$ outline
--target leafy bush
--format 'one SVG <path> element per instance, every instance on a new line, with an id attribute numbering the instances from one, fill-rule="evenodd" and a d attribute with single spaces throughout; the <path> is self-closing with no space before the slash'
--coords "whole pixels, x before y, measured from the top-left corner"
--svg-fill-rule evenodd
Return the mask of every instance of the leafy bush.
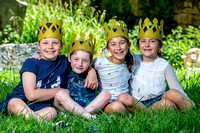
<path id="1" fill-rule="evenodd" d="M 137 20 L 132 18 L 134 18 L 133 12 L 132 14 L 131 11 L 131 6 L 132 6 L 128 0 L 91 0 L 91 4 L 89 5 L 94 6 L 98 9 L 102 11 L 105 10 L 106 10 L 105 21 L 109 21 L 112 18 L 117 18 L 119 20 L 123 20 L 127 25 L 127 26 L 129 29 L 133 27 Z"/>
<path id="2" fill-rule="evenodd" d="M 177 64 L 177 63 L 179 64 L 175 66 L 179 68 L 182 67 L 182 60 L 180 56 L 187 52 L 190 49 L 195 47 L 198 48 L 200 47 L 200 26 L 199 28 L 195 28 L 190 26 L 191 27 L 185 28 L 186 32 L 184 35 L 183 30 L 181 27 L 177 27 L 177 29 L 173 29 L 172 32 L 172 34 L 170 34 L 165 37 L 164 38 L 163 45 L 164 43 L 162 50 L 161 48 L 163 58 L 164 58 L 172 64 Z"/>
<path id="3" fill-rule="evenodd" d="M 164 28 L 165 33 L 166 35 L 171 34 L 171 29 L 172 29 L 176 28 L 176 24 L 177 25 L 172 16 L 171 17 L 172 11 L 172 2 L 173 4 L 172 0 L 139 0 L 138 2 L 141 6 L 142 13 L 141 16 L 142 18 L 146 18 L 147 17 L 151 19 L 149 20 L 154 20 L 152 19 L 156 17 L 158 19 L 162 20 L 162 19 L 166 22 Z"/>

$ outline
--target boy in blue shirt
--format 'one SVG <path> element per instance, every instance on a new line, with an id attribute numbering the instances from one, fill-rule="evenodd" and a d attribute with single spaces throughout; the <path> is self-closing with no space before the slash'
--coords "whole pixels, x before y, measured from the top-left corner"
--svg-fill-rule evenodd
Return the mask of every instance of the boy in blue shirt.
<path id="1" fill-rule="evenodd" d="M 81 32 L 80 38 L 77 40 L 75 39 L 76 35 L 74 35 L 72 39 L 72 43 L 70 45 L 70 55 L 68 56 L 68 60 L 69 60 L 71 64 L 72 70 L 69 75 L 68 75 L 66 88 L 70 91 L 69 92 L 68 94 L 65 90 L 61 90 L 56 94 L 55 99 L 55 106 L 59 108 L 63 111 L 65 112 L 67 111 L 72 112 L 85 118 L 95 118 L 95 115 L 90 114 L 92 113 L 96 113 L 97 112 L 105 106 L 110 100 L 110 94 L 107 90 L 103 90 L 99 93 L 100 90 L 98 88 L 94 89 L 91 89 L 84 86 L 87 74 L 87 72 L 92 62 L 94 49 L 94 41 L 92 41 L 93 37 L 91 33 L 88 40 L 85 39 L 85 34 Z"/>

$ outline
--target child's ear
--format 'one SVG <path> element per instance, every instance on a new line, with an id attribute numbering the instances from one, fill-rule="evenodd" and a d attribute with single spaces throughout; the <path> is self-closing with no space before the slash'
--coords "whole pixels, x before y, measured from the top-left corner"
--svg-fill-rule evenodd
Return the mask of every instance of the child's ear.
<path id="1" fill-rule="evenodd" d="M 61 46 L 62 49 L 64 45 L 64 44 L 62 41 Z"/>
<path id="2" fill-rule="evenodd" d="M 40 46 L 39 42 L 36 42 L 38 48 L 40 51 Z"/>
<path id="3" fill-rule="evenodd" d="M 68 57 L 68 61 L 71 62 L 71 59 L 69 54 Z"/>
<path id="4" fill-rule="evenodd" d="M 159 49 L 161 49 L 163 45 L 163 43 L 159 44 Z"/>
<path id="5" fill-rule="evenodd" d="M 129 42 L 128 46 L 129 44 L 129 48 L 131 46 L 131 42 Z"/>

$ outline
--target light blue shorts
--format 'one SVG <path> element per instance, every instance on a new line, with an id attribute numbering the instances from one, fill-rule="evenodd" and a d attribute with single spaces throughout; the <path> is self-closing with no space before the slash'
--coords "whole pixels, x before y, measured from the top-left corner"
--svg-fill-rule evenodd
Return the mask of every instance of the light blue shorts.
<path id="1" fill-rule="evenodd" d="M 152 105 L 157 102 L 162 98 L 163 94 L 160 95 L 155 98 L 149 99 L 144 101 L 140 101 L 147 107 L 148 107 Z"/>

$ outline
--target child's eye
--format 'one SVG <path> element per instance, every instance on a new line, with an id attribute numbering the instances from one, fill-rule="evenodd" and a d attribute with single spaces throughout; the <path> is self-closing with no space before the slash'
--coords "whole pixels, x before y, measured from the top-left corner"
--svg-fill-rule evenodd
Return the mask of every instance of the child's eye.
<path id="1" fill-rule="evenodd" d="M 115 43 L 112 43 L 109 45 L 114 46 L 115 46 Z"/>
<path id="2" fill-rule="evenodd" d="M 59 42 L 53 42 L 53 44 L 59 44 Z"/>
<path id="3" fill-rule="evenodd" d="M 122 41 L 119 43 L 124 44 L 125 44 L 125 41 Z"/>
<path id="4" fill-rule="evenodd" d="M 43 42 L 43 44 L 48 44 L 48 42 Z"/>
<path id="5" fill-rule="evenodd" d="M 89 60 L 84 60 L 82 61 L 87 63 L 88 61 Z"/>

